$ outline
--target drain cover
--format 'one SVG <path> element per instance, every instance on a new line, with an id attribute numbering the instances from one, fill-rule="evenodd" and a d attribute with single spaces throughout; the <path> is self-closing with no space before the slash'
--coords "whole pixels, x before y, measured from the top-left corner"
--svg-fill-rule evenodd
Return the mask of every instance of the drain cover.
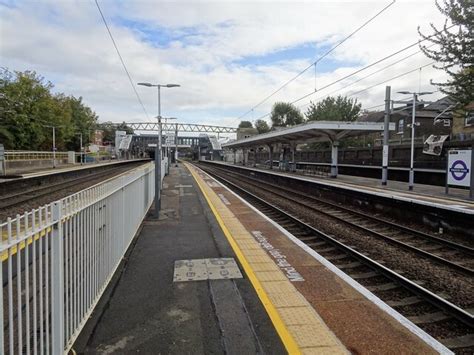
<path id="1" fill-rule="evenodd" d="M 206 259 L 179 260 L 175 261 L 173 282 L 194 281 L 205 280 L 210 279 L 214 280 L 219 279 L 223 279 L 242 278 L 242 275 L 234 259 L 232 258 L 210 258 Z"/>

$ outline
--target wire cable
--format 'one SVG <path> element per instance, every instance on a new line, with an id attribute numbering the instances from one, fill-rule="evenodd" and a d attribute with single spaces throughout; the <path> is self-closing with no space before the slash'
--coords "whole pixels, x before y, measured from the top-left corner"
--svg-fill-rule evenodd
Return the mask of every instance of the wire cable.
<path id="1" fill-rule="evenodd" d="M 395 65 L 400 63 L 401 62 L 410 58 L 413 56 L 422 52 L 423 51 L 419 50 L 406 56 L 381 68 L 357 80 L 350 83 L 345 86 L 332 91 L 329 93 L 323 96 L 316 98 L 316 100 L 319 100 L 327 97 L 335 93 L 348 88 L 348 87 L 353 85 L 370 77 Z M 300 109 L 311 104 L 311 100 L 310 102 L 303 105 L 298 106 Z M 433 44 L 427 47 L 428 48 L 432 47 L 437 44 Z"/>
<path id="2" fill-rule="evenodd" d="M 431 62 L 421 66 L 414 69 L 398 75 L 391 78 L 378 83 L 370 86 L 362 90 L 357 91 L 346 96 L 353 96 L 359 94 L 368 90 L 372 88 L 404 76 L 424 68 L 428 66 L 432 65 L 436 63 L 437 62 L 433 61 Z"/>
<path id="3" fill-rule="evenodd" d="M 237 118 L 241 119 L 253 110 L 258 107 L 285 87 L 292 82 L 302 75 L 314 65 L 315 66 L 320 61 L 328 55 L 345 42 L 359 31 L 372 21 L 387 9 L 395 3 L 395 0 L 386 6 L 376 14 L 339 42 L 320 57 L 300 72 L 295 76 L 286 82 L 276 90 L 262 100 L 245 113 Z"/>
<path id="4" fill-rule="evenodd" d="M 134 82 L 127 68 L 120 52 L 116 43 L 109 27 L 102 11 L 99 5 L 98 0 L 95 0 L 95 3 L 105 26 L 111 39 L 123 67 L 129 80 L 133 90 L 145 114 L 148 120 L 149 117 L 144 105 L 135 87 Z"/>
<path id="5" fill-rule="evenodd" d="M 351 94 L 346 96 L 353 96 L 357 94 L 368 90 L 374 87 L 398 78 L 409 74 L 420 69 L 434 64 L 436 62 L 431 62 L 422 66 L 409 71 L 391 78 L 371 86 L 364 89 Z M 289 103 L 292 104 L 292 105 L 315 93 L 309 93 Z M 352 75 L 351 74 L 347 76 L 334 82 L 327 85 L 326 87 L 328 87 Z M 259 117 L 259 119 L 262 119 L 272 114 L 271 113 L 271 112 L 266 114 Z M 339 90 L 345 89 L 347 87 L 344 87 Z M 360 73 L 361 70 L 356 71 Z"/>

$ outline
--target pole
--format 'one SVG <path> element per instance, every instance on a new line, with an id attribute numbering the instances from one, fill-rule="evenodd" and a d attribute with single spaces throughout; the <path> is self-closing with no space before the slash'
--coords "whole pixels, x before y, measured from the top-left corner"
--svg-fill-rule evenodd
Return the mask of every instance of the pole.
<path id="1" fill-rule="evenodd" d="M 413 93 L 412 121 L 411 130 L 411 152 L 410 161 L 409 182 L 409 190 L 412 191 L 414 186 L 414 149 L 415 129 L 415 125 L 416 103 L 417 97 L 416 93 Z"/>
<path id="2" fill-rule="evenodd" d="M 161 112 L 160 91 L 160 87 L 158 84 L 158 117 L 157 115 L 158 123 L 158 143 L 155 150 L 155 206 L 154 217 L 159 219 L 159 213 L 161 206 L 161 149 L 162 145 L 161 138 L 162 133 L 161 128 Z"/>
<path id="3" fill-rule="evenodd" d="M 386 85 L 385 100 L 385 104 L 384 127 L 383 145 L 382 162 L 382 185 L 387 185 L 388 175 L 388 171 L 389 141 L 389 133 L 390 111 L 390 103 L 391 87 Z"/>
<path id="4" fill-rule="evenodd" d="M 470 189 L 469 198 L 472 199 L 474 198 L 474 175 L 473 171 L 474 167 L 474 145 L 472 145 L 471 150 L 471 158 L 470 183 Z"/>
<path id="5" fill-rule="evenodd" d="M 178 167 L 178 124 L 176 124 L 175 127 L 175 167 Z"/>
<path id="6" fill-rule="evenodd" d="M 56 153 L 55 136 L 55 126 L 52 127 L 53 131 L 53 168 L 56 168 Z"/>
<path id="7" fill-rule="evenodd" d="M 82 166 L 83 164 L 83 148 L 82 133 L 80 133 L 80 160 Z"/>
<path id="8" fill-rule="evenodd" d="M 447 195 L 449 192 L 448 178 L 449 170 L 449 149 L 446 149 L 446 171 L 445 188 L 445 194 Z"/>

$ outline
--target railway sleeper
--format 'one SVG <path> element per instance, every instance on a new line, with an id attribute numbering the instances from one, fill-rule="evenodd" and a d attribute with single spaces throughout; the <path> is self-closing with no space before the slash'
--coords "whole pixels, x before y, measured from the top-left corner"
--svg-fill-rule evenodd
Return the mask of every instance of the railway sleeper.
<path id="1" fill-rule="evenodd" d="M 387 304 L 392 307 L 398 307 L 412 305 L 423 302 L 423 300 L 416 296 L 411 296 L 413 297 L 408 297 L 398 300 L 390 300 L 386 301 Z"/>
<path id="2" fill-rule="evenodd" d="M 438 250 L 444 248 L 444 246 L 442 245 L 430 245 L 427 244 L 419 246 L 421 248 L 425 251 L 429 251 L 429 252 Z"/>
<path id="3" fill-rule="evenodd" d="M 374 271 L 370 271 L 370 272 L 351 274 L 353 273 L 348 274 L 352 277 L 350 278 L 352 278 L 356 280 L 362 279 L 366 279 L 378 276 L 380 276 L 380 274 Z"/>
<path id="4" fill-rule="evenodd" d="M 388 282 L 388 283 L 377 285 L 365 286 L 365 288 L 372 292 L 383 291 L 393 290 L 401 287 L 399 285 L 392 282 Z"/>
<path id="5" fill-rule="evenodd" d="M 322 242 L 320 241 L 318 242 L 306 242 L 307 245 L 313 248 L 320 247 L 328 244 L 327 243 L 327 242 L 322 241 Z"/>
<path id="6" fill-rule="evenodd" d="M 448 338 L 442 339 L 438 339 L 441 343 L 450 349 L 454 350 L 455 349 L 467 348 L 474 347 L 474 334 L 469 334 L 463 336 Z"/>
<path id="7" fill-rule="evenodd" d="M 327 256 L 324 258 L 330 261 L 344 259 L 348 257 L 348 255 L 346 254 L 339 254 L 335 255 Z"/>
<path id="8" fill-rule="evenodd" d="M 414 323 L 418 325 L 420 324 L 424 324 L 437 322 L 451 318 L 451 317 L 445 314 L 444 312 L 438 311 L 439 312 L 435 312 L 416 316 L 408 316 L 407 318 Z"/>
<path id="9" fill-rule="evenodd" d="M 331 252 L 337 250 L 335 247 L 329 246 L 329 247 L 322 249 L 318 249 L 317 251 L 318 253 L 322 253 Z"/>
<path id="10" fill-rule="evenodd" d="M 346 264 L 336 265 L 339 269 L 349 269 L 359 267 L 364 265 L 357 261 L 355 261 Z"/>

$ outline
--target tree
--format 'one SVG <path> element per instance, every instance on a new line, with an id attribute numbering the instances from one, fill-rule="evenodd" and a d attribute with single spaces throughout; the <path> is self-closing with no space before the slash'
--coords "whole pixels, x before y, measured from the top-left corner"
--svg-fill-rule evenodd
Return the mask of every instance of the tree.
<path id="1" fill-rule="evenodd" d="M 272 128 L 278 127 L 282 127 L 293 126 L 304 122 L 304 117 L 301 113 L 300 110 L 290 103 L 282 102 L 278 102 L 273 105 L 271 114 Z"/>
<path id="2" fill-rule="evenodd" d="M 449 96 L 455 101 L 458 108 L 465 107 L 474 100 L 474 2 L 471 0 L 444 0 L 442 5 L 436 2 L 437 9 L 447 17 L 442 29 L 437 28 L 431 23 L 431 29 L 435 32 L 431 35 L 423 35 L 418 27 L 419 35 L 430 44 L 419 46 L 426 56 L 441 64 L 435 67 L 446 71 L 450 78 L 446 83 L 435 83 L 439 88 L 440 91 Z M 448 19 L 451 21 L 452 25 L 448 25 Z M 449 29 L 453 25 L 455 30 Z M 433 44 L 437 45 L 433 48 Z"/>
<path id="3" fill-rule="evenodd" d="M 253 128 L 252 123 L 249 121 L 241 121 L 238 127 L 239 128 Z"/>
<path id="4" fill-rule="evenodd" d="M 355 100 L 340 96 L 336 97 L 338 98 L 328 97 L 321 101 L 316 103 L 311 102 L 306 114 L 308 121 L 355 121 L 359 114 L 362 105 Z"/>
<path id="5" fill-rule="evenodd" d="M 100 123 L 97 128 L 103 131 L 103 135 L 102 138 L 104 142 L 115 142 L 115 137 L 116 131 L 125 131 L 127 135 L 128 134 L 133 134 L 133 129 L 127 126 L 125 122 L 123 122 L 119 124 L 118 125 L 109 121 L 101 123 Z"/>
<path id="6" fill-rule="evenodd" d="M 80 136 L 82 133 L 83 145 L 85 145 L 89 142 L 90 133 L 96 129 L 97 125 L 98 116 L 88 107 L 84 105 L 82 101 L 82 97 L 77 98 L 70 96 L 65 99 L 71 110 L 71 119 L 74 129 L 74 135 L 70 139 L 67 145 L 67 149 L 72 150 L 79 150 L 80 146 Z"/>
<path id="7" fill-rule="evenodd" d="M 259 119 L 255 121 L 255 127 L 257 130 L 259 134 L 265 133 L 270 131 L 270 128 L 265 120 L 261 119 Z"/>
<path id="8" fill-rule="evenodd" d="M 56 146 L 58 150 L 72 149 L 77 151 L 79 147 L 79 139 L 76 133 L 83 132 L 87 137 L 87 132 L 95 126 L 98 117 L 90 109 L 82 103 L 82 98 L 77 99 L 72 96 L 66 96 L 62 93 L 56 94 L 51 93 L 53 85 L 32 71 L 14 72 L 4 69 L 0 74 L 0 138 L 6 149 L 39 150 L 52 150 L 52 126 L 56 127 L 55 131 L 56 137 Z"/>

